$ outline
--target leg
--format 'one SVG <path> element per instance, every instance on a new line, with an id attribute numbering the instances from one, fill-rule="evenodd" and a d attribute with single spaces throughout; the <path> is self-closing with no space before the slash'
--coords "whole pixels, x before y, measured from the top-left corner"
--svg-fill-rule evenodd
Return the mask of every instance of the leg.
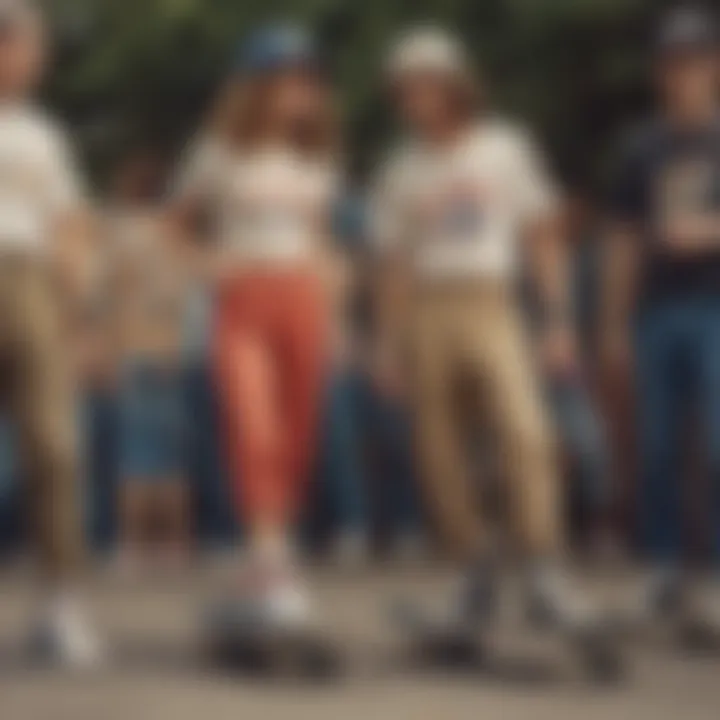
<path id="1" fill-rule="evenodd" d="M 274 359 L 267 345 L 259 335 L 234 327 L 221 329 L 217 342 L 217 374 L 227 433 L 228 450 L 233 476 L 236 507 L 248 524 L 248 531 L 254 534 L 286 532 L 292 504 L 285 477 L 283 435 L 279 404 L 280 395 Z"/>
<path id="2" fill-rule="evenodd" d="M 120 497 L 122 550 L 120 558 L 123 572 L 131 573 L 142 564 L 155 540 L 155 488 L 157 481 L 157 460 L 163 451 L 163 437 L 158 432 L 158 411 L 159 387 L 153 366 L 143 363 L 131 363 L 124 368 L 119 393 L 119 421 L 120 471 L 122 486 Z"/>
<path id="3" fill-rule="evenodd" d="M 33 519 L 43 570 L 51 590 L 48 606 L 37 635 L 38 649 L 56 660 L 78 667 L 95 665 L 101 658 L 100 644 L 86 620 L 75 594 L 75 584 L 83 553 L 83 533 L 78 468 L 78 452 L 75 434 L 76 417 L 75 391 L 64 350 L 60 314 L 43 269 L 27 266 L 14 279 L 14 304 L 12 340 L 16 377 L 11 409 L 17 422 L 20 456 L 28 482 L 33 508 Z"/>
<path id="4" fill-rule="evenodd" d="M 316 456 L 323 399 L 326 395 L 328 372 L 327 324 L 325 302 L 320 288 L 313 278 L 297 278 L 297 285 L 289 286 L 282 326 L 279 330 L 276 351 L 279 375 L 279 395 L 284 417 L 282 433 L 285 463 L 283 467 L 289 503 L 289 519 L 294 522 L 302 515 L 307 501 L 310 473 Z"/>
<path id="5" fill-rule="evenodd" d="M 511 305 L 498 303 L 487 328 L 489 333 L 477 337 L 475 352 L 487 391 L 494 422 L 499 435 L 501 458 L 510 486 L 510 497 L 515 527 L 523 550 L 531 557 L 555 557 L 560 552 L 564 538 L 560 481 L 553 440 L 532 361 L 531 352 L 519 317 Z"/>
<path id="6" fill-rule="evenodd" d="M 581 382 L 561 380 L 550 380 L 549 397 L 560 439 L 570 457 L 574 472 L 574 476 L 580 483 L 576 489 L 581 505 L 581 518 L 589 522 L 590 529 L 601 529 L 601 523 L 607 516 L 612 499 L 609 478 L 608 452 L 601 421 L 592 403 L 588 389 Z"/>
<path id="7" fill-rule="evenodd" d="M 388 502 L 395 532 L 402 534 L 418 534 L 422 532 L 422 516 L 418 494 L 417 474 L 413 455 L 411 419 L 406 409 L 398 401 L 385 408 L 387 421 L 386 427 L 388 446 L 386 450 L 389 472 Z"/>
<path id="8" fill-rule="evenodd" d="M 5 418 L 0 418 L 0 557 L 4 556 L 6 552 L 14 550 L 20 539 L 20 522 L 18 518 L 20 514 L 18 485 L 19 479 L 17 470 L 15 440 L 12 428 Z"/>
<path id="9" fill-rule="evenodd" d="M 150 500 L 150 489 L 146 480 L 136 478 L 123 478 L 121 484 L 119 495 L 120 556 L 121 568 L 122 573 L 133 573 L 139 566 L 147 549 L 149 510 L 152 504 Z"/>
<path id="10" fill-rule="evenodd" d="M 369 532 L 364 469 L 361 454 L 354 379 L 348 370 L 336 370 L 331 386 L 324 438 L 322 443 L 324 460 L 321 465 L 324 495 L 327 500 L 333 534 L 332 554 L 339 563 L 353 565 L 365 561 L 369 548 Z"/>
<path id="11" fill-rule="evenodd" d="M 344 531 L 366 533 L 367 529 L 367 516 L 362 463 L 359 450 L 357 419 L 352 380 L 347 373 L 339 373 L 332 384 L 330 403 L 330 416 L 326 434 L 327 450 L 327 467 L 330 495 L 339 528 Z"/>
<path id="12" fill-rule="evenodd" d="M 189 500 L 187 487 L 181 476 L 174 476 L 163 479 L 157 486 L 156 498 L 158 502 L 162 527 L 162 543 L 166 560 L 174 567 L 182 564 L 187 560 L 190 543 Z"/>
<path id="13" fill-rule="evenodd" d="M 638 331 L 636 348 L 637 368 L 636 376 L 640 430 L 641 479 L 639 504 L 640 510 L 639 526 L 642 550 L 653 563 L 662 565 L 675 564 L 679 561 L 682 547 L 680 511 L 682 504 L 679 482 L 681 466 L 683 428 L 688 408 L 684 398 L 683 339 L 687 327 L 666 310 L 656 309 L 643 317 Z"/>
<path id="14" fill-rule="evenodd" d="M 712 548 L 716 566 L 720 567 L 720 308 L 713 302 L 705 311 L 702 347 L 701 391 L 700 396 L 703 400 L 704 418 L 708 449 L 707 453 L 711 484 L 710 488 L 712 500 L 707 505 L 711 508 L 710 517 L 710 526 L 712 533 Z"/>
<path id="15" fill-rule="evenodd" d="M 187 560 L 190 545 L 188 509 L 188 489 L 185 477 L 189 453 L 187 449 L 190 424 L 184 397 L 183 373 L 177 367 L 172 369 L 164 368 L 161 375 L 156 419 L 157 427 L 157 446 L 156 471 L 158 478 L 156 489 L 161 515 L 163 552 L 169 564 L 174 567 L 181 565 Z"/>
<path id="16" fill-rule="evenodd" d="M 115 511 L 118 491 L 117 472 L 118 463 L 116 442 L 117 434 L 115 396 L 108 390 L 97 390 L 86 394 L 83 405 L 82 430 L 83 434 L 85 463 L 90 493 L 89 509 L 90 533 L 94 546 L 103 553 L 111 550 L 115 538 L 116 522 Z"/>
<path id="17" fill-rule="evenodd" d="M 18 290 L 16 307 L 19 332 L 15 340 L 17 382 L 11 401 L 13 413 L 17 423 L 20 458 L 26 476 L 30 484 L 30 497 L 32 504 L 32 522 L 44 572 L 49 582 L 65 584 L 73 581 L 79 569 L 83 548 L 82 505 L 79 477 L 79 458 L 76 428 L 75 390 L 67 360 L 64 356 L 59 314 L 42 279 L 31 274 Z"/>
<path id="18" fill-rule="evenodd" d="M 278 630 L 285 637 L 285 630 L 303 628 L 308 616 L 308 599 L 293 570 L 292 535 L 307 485 L 305 479 L 314 444 L 321 392 L 323 345 L 315 329 L 319 326 L 316 308 L 302 300 L 295 305 L 291 278 L 282 275 L 277 278 L 261 277 L 244 279 L 236 317 L 221 314 L 216 341 L 216 361 L 241 507 L 250 538 L 251 554 L 243 584 L 241 602 L 231 601 L 228 615 L 221 609 L 219 616 L 211 620 L 215 630 L 239 637 L 240 643 L 246 634 Z"/>
<path id="19" fill-rule="evenodd" d="M 424 522 L 419 495 L 420 490 L 413 446 L 411 417 L 401 398 L 377 398 L 376 423 L 377 436 L 381 451 L 381 473 L 380 481 L 383 493 L 383 502 L 391 538 L 391 553 L 399 559 L 417 559 L 427 550 Z"/>
<path id="20" fill-rule="evenodd" d="M 561 487 L 552 439 L 538 382 L 521 320 L 511 299 L 492 304 L 483 329 L 488 333 L 476 335 L 476 356 L 482 368 L 489 399 L 500 439 L 501 450 L 510 485 L 511 503 L 523 550 L 529 560 L 527 583 L 527 609 L 530 619 L 566 634 L 577 649 L 593 674 L 614 676 L 619 670 L 619 658 L 600 614 L 583 591 L 572 582 L 561 566 L 564 537 Z M 475 321 L 470 317 L 471 328 Z"/>
<path id="21" fill-rule="evenodd" d="M 188 457 L 187 468 L 198 534 L 202 542 L 212 547 L 229 546 L 236 534 L 237 524 L 230 500 L 228 481 L 221 444 L 218 440 L 220 436 L 218 398 L 210 369 L 205 361 L 197 361 L 185 372 L 185 413 L 193 420 L 188 431 Z"/>
<path id="22" fill-rule="evenodd" d="M 706 582 L 692 576 L 680 577 L 686 581 L 677 588 L 667 584 L 660 588 L 670 604 L 660 605 L 659 610 L 675 611 L 681 633 L 681 637 L 688 646 L 706 652 L 717 653 L 720 649 L 720 576 L 717 571 L 720 552 L 720 305 L 711 299 L 698 298 L 690 308 L 693 316 L 684 322 L 692 331 L 688 344 L 693 362 L 692 369 L 698 380 L 697 395 L 700 400 L 701 418 L 706 446 L 706 458 L 708 465 L 710 484 L 701 486 L 703 491 L 710 490 L 701 499 L 705 501 L 703 507 L 708 509 L 700 514 L 702 530 L 710 528 L 712 546 L 715 562 L 715 571 Z M 694 473 L 688 479 L 692 481 L 697 479 Z M 678 573 L 669 577 L 673 581 Z M 674 541 L 679 544 L 679 537 Z"/>
<path id="23" fill-rule="evenodd" d="M 373 491 L 378 497 L 378 519 L 383 530 L 388 532 L 401 554 L 414 549 L 420 550 L 425 529 L 421 510 L 420 491 L 413 441 L 413 426 L 407 397 L 388 397 L 372 384 L 371 378 L 360 375 L 356 379 L 363 431 L 367 441 L 365 451 L 370 457 L 368 480 Z"/>
<path id="24" fill-rule="evenodd" d="M 429 317 L 422 311 L 415 328 L 414 340 L 416 384 L 414 401 L 416 413 L 416 444 L 427 507 L 434 513 L 443 539 L 463 561 L 473 560 L 482 549 L 484 540 L 476 507 L 476 498 L 466 466 L 462 439 L 458 430 L 455 409 L 454 379 L 456 366 L 454 352 L 438 331 L 444 322 L 453 319 L 446 316 Z"/>

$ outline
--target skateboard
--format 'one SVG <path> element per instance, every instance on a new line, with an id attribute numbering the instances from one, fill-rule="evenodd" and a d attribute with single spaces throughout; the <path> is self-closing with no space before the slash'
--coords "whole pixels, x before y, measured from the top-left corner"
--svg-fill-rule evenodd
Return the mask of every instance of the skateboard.
<path id="1" fill-rule="evenodd" d="M 601 683 L 612 683 L 621 680 L 625 674 L 624 662 L 615 622 L 611 618 L 603 619 L 586 627 L 566 628 L 552 612 L 541 604 L 531 601 L 525 609 L 526 620 L 529 626 L 541 631 L 555 631 L 565 637 L 571 649 L 593 681 Z"/>
<path id="2" fill-rule="evenodd" d="M 391 617 L 394 625 L 409 639 L 412 654 L 422 662 L 450 669 L 480 669 L 491 670 L 491 656 L 487 640 L 476 626 L 433 618 L 411 603 L 403 601 L 392 606 Z M 622 654 L 613 634 L 603 626 L 595 628 L 575 632 L 568 630 L 565 636 L 572 650 L 594 683 L 608 684 L 620 681 L 626 675 Z"/>
<path id="3" fill-rule="evenodd" d="M 315 628 L 303 627 L 276 627 L 269 623 L 256 608 L 242 606 L 236 601 L 228 601 L 214 604 L 205 614 L 205 640 L 207 653 L 214 663 L 224 668 L 246 673 L 320 680 L 329 680 L 338 677 L 342 671 L 341 653 L 329 638 Z"/>
<path id="4" fill-rule="evenodd" d="M 407 601 L 399 601 L 391 607 L 390 616 L 392 625 L 409 639 L 412 653 L 419 661 L 449 668 L 468 668 L 481 667 L 486 657 L 486 648 L 476 629 L 462 626 L 443 619 L 433 618 L 418 607 Z"/>

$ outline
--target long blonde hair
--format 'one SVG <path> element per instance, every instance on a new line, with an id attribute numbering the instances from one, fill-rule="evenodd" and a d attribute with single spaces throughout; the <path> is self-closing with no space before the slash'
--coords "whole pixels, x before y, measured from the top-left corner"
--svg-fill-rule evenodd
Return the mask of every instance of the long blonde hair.
<path id="1" fill-rule="evenodd" d="M 262 142 L 267 124 L 268 109 L 274 88 L 274 77 L 256 77 L 230 80 L 220 90 L 206 122 L 206 133 L 221 141 L 224 146 L 242 150 L 254 147 Z M 339 149 L 339 124 L 336 111 L 328 93 L 317 115 L 301 126 L 289 139 L 294 148 L 302 154 L 323 158 L 335 157 Z"/>

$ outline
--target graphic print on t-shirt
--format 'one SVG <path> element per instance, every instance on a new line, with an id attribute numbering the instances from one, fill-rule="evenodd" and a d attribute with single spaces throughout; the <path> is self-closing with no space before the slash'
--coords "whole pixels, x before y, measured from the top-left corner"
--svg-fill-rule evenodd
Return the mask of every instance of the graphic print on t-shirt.
<path id="1" fill-rule="evenodd" d="M 717 190 L 718 172 L 713 159 L 694 157 L 674 161 L 670 160 L 659 175 L 655 189 L 655 204 L 657 216 L 662 226 L 671 221 L 688 216 L 692 217 L 712 211 L 718 204 Z"/>
<path id="2" fill-rule="evenodd" d="M 520 267 L 519 247 L 525 230 L 536 220 L 556 211 L 556 196 L 553 183 L 545 171 L 541 156 L 525 133 L 502 121 L 488 120 L 478 124 L 451 146 L 438 148 L 421 142 L 409 142 L 390 158 L 378 180 L 373 199 L 374 232 L 379 250 L 404 249 L 411 258 L 415 272 L 424 279 L 476 276 L 502 278 L 513 278 Z"/>
<path id="3" fill-rule="evenodd" d="M 476 237 L 482 230 L 484 215 L 478 191 L 471 183 L 461 183 L 450 188 L 445 199 L 445 205 L 442 220 L 443 229 L 451 241 L 468 241 Z"/>
<path id="4" fill-rule="evenodd" d="M 482 239 L 486 220 L 486 215 L 482 190 L 476 181 L 469 179 L 460 179 L 449 182 L 445 187 L 434 188 L 429 197 L 423 193 L 417 199 L 417 214 L 418 227 L 428 242 L 441 244 L 477 242 L 478 238 Z"/>

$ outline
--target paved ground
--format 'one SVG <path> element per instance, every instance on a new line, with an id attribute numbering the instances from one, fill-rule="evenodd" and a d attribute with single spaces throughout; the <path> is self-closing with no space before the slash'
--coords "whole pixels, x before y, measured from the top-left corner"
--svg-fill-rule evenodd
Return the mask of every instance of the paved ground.
<path id="1" fill-rule="evenodd" d="M 632 676 L 622 687 L 600 689 L 587 683 L 573 658 L 556 643 L 503 629 L 493 640 L 498 658 L 494 672 L 456 675 L 410 666 L 382 618 L 382 608 L 399 593 L 434 599 L 444 574 L 437 571 L 410 572 L 387 569 L 352 577 L 323 572 L 316 579 L 323 610 L 350 655 L 349 677 L 331 687 L 305 687 L 290 681 L 251 680 L 213 671 L 201 660 L 195 623 L 204 597 L 222 583 L 218 573 L 198 573 L 189 579 L 146 582 L 133 588 L 104 580 L 93 584 L 93 597 L 100 618 L 109 630 L 116 648 L 114 666 L 91 679 L 56 675 L 25 666 L 18 656 L 23 622 L 31 605 L 28 584 L 15 578 L 0 578 L 0 720 L 276 720 L 330 719 L 397 720 L 521 720 L 605 720 L 713 720 L 720 717 L 720 661 L 675 655 L 657 638 L 632 651 Z"/>

